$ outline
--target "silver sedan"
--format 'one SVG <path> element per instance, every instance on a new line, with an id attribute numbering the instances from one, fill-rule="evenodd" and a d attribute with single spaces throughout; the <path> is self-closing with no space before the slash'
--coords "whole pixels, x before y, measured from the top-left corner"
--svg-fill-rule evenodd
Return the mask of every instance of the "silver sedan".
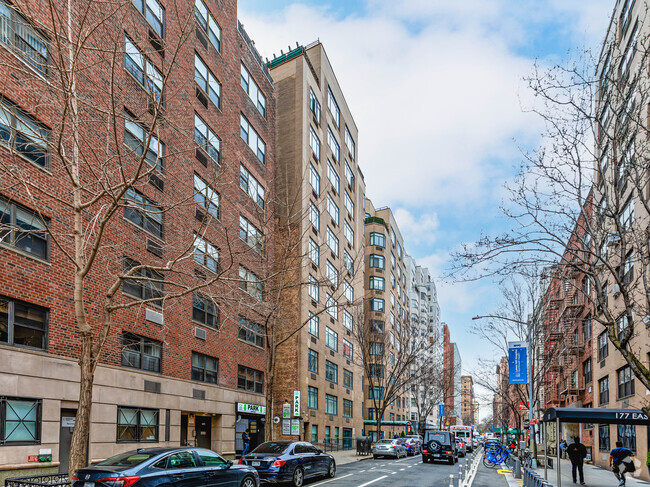
<path id="1" fill-rule="evenodd" d="M 406 457 L 407 455 L 407 450 L 403 444 L 403 440 L 399 439 L 384 439 L 380 440 L 373 445 L 372 450 L 373 458 L 377 458 L 381 456 L 389 456 L 397 458 Z"/>

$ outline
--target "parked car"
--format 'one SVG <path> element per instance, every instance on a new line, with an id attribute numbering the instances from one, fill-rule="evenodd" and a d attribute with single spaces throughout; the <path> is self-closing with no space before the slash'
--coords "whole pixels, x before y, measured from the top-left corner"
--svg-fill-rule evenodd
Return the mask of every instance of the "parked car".
<path id="1" fill-rule="evenodd" d="M 260 487 L 260 477 L 255 469 L 244 465 L 236 465 L 210 450 L 199 448 L 185 448 L 160 447 L 156 448 L 144 448 L 119 454 L 93 465 L 75 471 L 72 478 L 72 487 L 156 487 L 162 485 L 173 485 L 177 487 L 193 487 L 198 485 L 208 487 Z"/>
<path id="2" fill-rule="evenodd" d="M 448 461 L 452 465 L 458 461 L 458 450 L 455 437 L 453 433 L 448 431 L 434 430 L 425 430 L 422 453 L 423 463 L 432 462 L 438 460 L 443 460 Z"/>
<path id="3" fill-rule="evenodd" d="M 390 456 L 398 459 L 407 456 L 407 452 L 402 439 L 383 439 L 376 442 L 372 447 L 373 458 L 377 458 L 381 456 Z"/>
<path id="4" fill-rule="evenodd" d="M 404 444 L 408 456 L 413 456 L 421 453 L 422 448 L 421 447 L 421 441 L 416 438 L 406 438 L 403 444 Z"/>
<path id="5" fill-rule="evenodd" d="M 260 444 L 253 450 L 241 458 L 240 463 L 255 468 L 263 482 L 276 484 L 287 482 L 296 487 L 301 487 L 307 478 L 322 476 L 333 478 L 336 473 L 336 464 L 334 459 L 331 455 L 324 453 L 310 443 L 299 441 L 273 441 Z"/>

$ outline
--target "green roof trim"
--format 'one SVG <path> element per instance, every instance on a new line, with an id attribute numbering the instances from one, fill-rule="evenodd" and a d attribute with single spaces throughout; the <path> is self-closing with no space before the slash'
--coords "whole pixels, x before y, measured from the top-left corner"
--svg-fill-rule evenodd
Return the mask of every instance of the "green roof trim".
<path id="1" fill-rule="evenodd" d="M 304 47 L 300 46 L 300 47 L 294 49 L 266 63 L 267 67 L 270 69 L 275 67 L 281 64 L 298 56 L 304 52 Z"/>
<path id="2" fill-rule="evenodd" d="M 385 220 L 379 217 L 371 216 L 369 217 L 367 217 L 364 222 L 365 224 L 374 223 L 380 224 L 385 226 L 386 225 Z"/>

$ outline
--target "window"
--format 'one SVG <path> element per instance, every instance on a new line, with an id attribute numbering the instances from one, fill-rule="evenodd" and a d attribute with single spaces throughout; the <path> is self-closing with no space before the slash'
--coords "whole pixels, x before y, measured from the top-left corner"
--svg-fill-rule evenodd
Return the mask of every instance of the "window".
<path id="1" fill-rule="evenodd" d="M 241 69 L 240 84 L 249 97 L 251 99 L 262 116 L 266 118 L 266 98 L 255 81 L 242 62 Z"/>
<path id="2" fill-rule="evenodd" d="M 630 197 L 623 208 L 620 216 L 621 222 L 621 226 L 623 231 L 627 231 L 633 223 L 634 219 L 634 197 Z"/>
<path id="3" fill-rule="evenodd" d="M 337 415 L 337 397 L 332 395 L 326 394 L 326 414 L 331 415 Z"/>
<path id="4" fill-rule="evenodd" d="M 617 336 L 619 340 L 622 339 L 624 335 L 627 331 L 629 326 L 627 314 L 623 314 L 618 318 L 616 322 L 617 324 Z"/>
<path id="5" fill-rule="evenodd" d="M 251 223 L 248 219 L 241 215 L 240 214 L 239 234 L 240 238 L 246 242 L 249 246 L 259 253 L 262 253 L 264 240 L 263 236 L 260 230 Z"/>
<path id="6" fill-rule="evenodd" d="M 0 296 L 0 343 L 30 347 L 47 350 L 47 338 L 49 314 L 48 310 L 22 301 L 14 300 Z"/>
<path id="7" fill-rule="evenodd" d="M 310 311 L 310 318 L 308 324 L 309 333 L 314 336 L 317 337 L 319 336 L 319 316 L 314 316 Z"/>
<path id="8" fill-rule="evenodd" d="M 219 253 L 216 247 L 195 233 L 194 242 L 193 260 L 197 263 L 205 267 L 213 272 L 218 272 Z"/>
<path id="9" fill-rule="evenodd" d="M 218 359 L 200 353 L 192 352 L 192 356 L 191 360 L 192 364 L 191 373 L 191 379 L 197 381 L 215 384 L 218 384 Z"/>
<path id="10" fill-rule="evenodd" d="M 635 380 L 634 375 L 630 366 L 629 365 L 622 368 L 617 371 L 618 385 L 618 400 L 635 394 Z"/>
<path id="11" fill-rule="evenodd" d="M 205 210 L 213 216 L 218 219 L 220 218 L 220 195 L 213 189 L 198 175 L 194 174 L 194 200 L 199 207 Z"/>
<path id="12" fill-rule="evenodd" d="M 332 230 L 328 227 L 327 226 L 326 235 L 326 239 L 328 247 L 330 248 L 333 253 L 337 256 L 339 255 L 339 241 Z"/>
<path id="13" fill-rule="evenodd" d="M 588 384 L 592 382 L 592 363 L 591 358 L 590 358 L 583 362 L 583 363 L 582 367 L 585 384 Z"/>
<path id="14" fill-rule="evenodd" d="M 354 204 L 351 198 L 348 194 L 349 193 L 345 192 L 345 196 L 344 203 L 345 207 L 350 215 L 350 216 L 354 220 L 355 210 Z"/>
<path id="15" fill-rule="evenodd" d="M 599 380 L 599 405 L 607 404 L 609 401 L 609 383 L 608 376 L 604 378 Z"/>
<path id="16" fill-rule="evenodd" d="M 369 289 L 380 290 L 385 290 L 385 279 L 381 277 L 374 276 L 370 276 L 369 281 Z"/>
<path id="17" fill-rule="evenodd" d="M 630 24 L 631 16 L 633 8 L 635 4 L 635 0 L 626 0 L 621 10 L 620 23 L 619 21 L 620 29 L 620 36 L 622 39 L 625 35 Z"/>
<path id="18" fill-rule="evenodd" d="M 192 318 L 193 322 L 215 329 L 218 329 L 219 323 L 219 307 L 213 300 L 204 296 L 197 294 L 193 294 L 192 309 Z"/>
<path id="19" fill-rule="evenodd" d="M 334 222 L 337 224 L 339 223 L 339 209 L 332 197 L 328 194 L 327 197 L 327 210 Z"/>
<path id="20" fill-rule="evenodd" d="M 195 113 L 194 122 L 194 139 L 198 146 L 216 163 L 220 163 L 220 140 L 205 122 Z"/>
<path id="21" fill-rule="evenodd" d="M 148 59 L 130 39 L 125 36 L 125 68 L 144 88 L 155 100 L 160 100 L 162 95 L 163 83 L 163 78 L 162 74 Z"/>
<path id="22" fill-rule="evenodd" d="M 265 154 L 266 146 L 264 142 L 245 117 L 241 113 L 240 118 L 240 136 L 254 152 L 259 160 L 264 164 L 265 162 Z"/>
<path id="23" fill-rule="evenodd" d="M 583 336 L 585 341 L 590 339 L 591 337 L 591 316 L 589 313 L 582 321 L 582 328 Z"/>
<path id="24" fill-rule="evenodd" d="M 126 332 L 122 334 L 122 350 L 121 365 L 127 367 L 153 372 L 162 372 L 161 364 L 162 348 L 162 342 Z"/>
<path id="25" fill-rule="evenodd" d="M 352 228 L 348 223 L 347 221 L 344 221 L 344 234 L 349 243 L 353 248 L 354 246 L 354 232 Z"/>
<path id="26" fill-rule="evenodd" d="M 261 394 L 263 393 L 263 388 L 264 376 L 263 372 L 258 370 L 239 365 L 238 366 L 238 389 Z"/>
<path id="27" fill-rule="evenodd" d="M 162 209 L 142 194 L 136 191 L 132 188 L 128 188 L 125 195 L 124 217 L 136 225 L 158 238 L 163 239 L 163 222 Z"/>
<path id="28" fill-rule="evenodd" d="M 384 299 L 377 298 L 373 298 L 371 299 L 370 300 L 370 310 L 375 311 L 384 312 L 385 310 L 385 304 Z"/>
<path id="29" fill-rule="evenodd" d="M 350 371 L 346 369 L 344 369 L 344 376 L 343 383 L 344 387 L 348 388 L 349 389 L 353 389 L 353 372 Z"/>
<path id="30" fill-rule="evenodd" d="M 340 112 L 339 107 L 332 92 L 330 87 L 328 85 L 328 108 L 333 117 L 335 123 L 337 127 L 340 126 Z"/>
<path id="31" fill-rule="evenodd" d="M 49 219 L 44 221 L 37 214 L 26 208 L 17 204 L 0 198 L 0 244 L 11 247 L 35 257 L 46 261 L 50 261 L 50 239 L 47 231 L 50 223 Z"/>
<path id="32" fill-rule="evenodd" d="M 355 187 L 355 175 L 347 161 L 345 163 L 345 177 L 351 190 L 354 191 Z"/>
<path id="33" fill-rule="evenodd" d="M 0 396 L 0 445 L 9 445 L 40 444 L 41 440 L 41 431 L 42 401 L 39 399 L 32 399 Z"/>
<path id="34" fill-rule="evenodd" d="M 311 372 L 318 374 L 319 372 L 319 365 L 318 367 L 319 360 L 319 356 L 318 352 L 311 349 L 309 349 L 308 352 L 308 370 Z"/>
<path id="35" fill-rule="evenodd" d="M 608 339 L 607 332 L 602 332 L 598 337 L 598 360 L 601 361 L 605 359 L 608 355 Z"/>
<path id="36" fill-rule="evenodd" d="M 384 400 L 384 387 L 374 386 L 376 387 L 369 387 L 368 390 L 368 399 L 373 399 Z"/>
<path id="37" fill-rule="evenodd" d="M 343 312 L 343 326 L 347 329 L 351 331 L 352 331 L 353 327 L 353 317 L 352 315 L 349 311 L 345 310 Z"/>
<path id="38" fill-rule="evenodd" d="M 345 339 L 343 339 L 343 354 L 346 359 L 352 360 L 353 358 L 353 344 Z"/>
<path id="39" fill-rule="evenodd" d="M 396 345 L 395 344 L 395 336 L 393 332 L 389 332 L 389 341 L 392 346 Z"/>
<path id="40" fill-rule="evenodd" d="M 345 144 L 348 149 L 350 156 L 353 160 L 356 158 L 356 145 L 354 140 L 346 124 L 345 129 Z M 354 180 L 352 180 L 351 185 L 354 189 Z"/>
<path id="41" fill-rule="evenodd" d="M 207 8 L 207 7 L 203 0 L 196 0 L 195 5 L 195 17 L 199 26 L 203 29 L 204 33 L 207 34 L 208 38 L 217 51 L 221 53 L 221 36 L 222 32 L 220 27 L 217 23 L 212 15 Z"/>
<path id="42" fill-rule="evenodd" d="M 318 280 L 314 277 L 310 275 L 309 276 L 308 293 L 311 299 L 312 299 L 317 302 L 319 301 L 319 287 Z"/>
<path id="43" fill-rule="evenodd" d="M 391 264 L 392 268 L 395 268 L 396 266 L 396 259 L 394 253 L 391 252 L 390 257 Z M 399 267 L 398 269 L 398 277 L 399 275 Z"/>
<path id="44" fill-rule="evenodd" d="M 371 377 L 378 378 L 384 378 L 384 374 L 385 366 L 380 364 L 370 364 L 369 369 L 369 373 Z"/>
<path id="45" fill-rule="evenodd" d="M 344 251 L 344 266 L 351 276 L 355 275 L 354 274 L 354 263 L 353 259 L 349 253 L 345 250 Z"/>
<path id="46" fill-rule="evenodd" d="M 603 451 L 610 452 L 610 424 L 600 424 L 598 432 L 599 438 L 599 451 Z"/>
<path id="47" fill-rule="evenodd" d="M 256 178 L 242 165 L 240 165 L 240 188 L 248 194 L 255 203 L 263 209 L 265 206 L 265 190 Z"/>
<path id="48" fill-rule="evenodd" d="M 396 244 L 396 236 L 394 231 L 391 227 L 390 232 L 390 239 L 393 246 L 397 245 Z"/>
<path id="49" fill-rule="evenodd" d="M 338 351 L 338 333 L 337 333 L 328 327 L 326 327 L 326 346 L 331 349 L 335 351 Z"/>
<path id="50" fill-rule="evenodd" d="M 326 302 L 327 313 L 332 317 L 335 319 L 338 319 L 338 304 L 334 298 L 328 293 L 327 292 L 326 299 L 327 297 Z"/>
<path id="51" fill-rule="evenodd" d="M 337 194 L 340 190 L 340 179 L 338 174 L 336 170 L 328 158 L 327 176 Z"/>
<path id="52" fill-rule="evenodd" d="M 349 400 L 345 399 L 343 399 L 343 417 L 350 418 L 352 418 L 353 410 L 353 402 Z"/>
<path id="53" fill-rule="evenodd" d="M 326 360 L 326 369 L 325 374 L 326 380 L 334 383 L 338 383 L 338 366 L 330 361 Z"/>
<path id="54" fill-rule="evenodd" d="M 627 284 L 631 283 L 634 277 L 634 252 L 630 251 L 626 257 L 624 262 L 623 269 L 623 283 Z"/>
<path id="55" fill-rule="evenodd" d="M 147 21 L 154 30 L 160 37 L 164 37 L 164 9 L 160 3 L 156 0 L 133 0 L 133 2 L 136 7 L 145 17 Z"/>
<path id="56" fill-rule="evenodd" d="M 265 334 L 264 327 L 245 318 L 240 316 L 238 321 L 239 323 L 238 338 L 253 345 L 263 348 L 265 341 Z"/>
<path id="57" fill-rule="evenodd" d="M 200 57 L 195 53 L 195 65 L 194 75 L 195 81 L 200 89 L 207 95 L 217 108 L 221 108 L 221 85 L 214 75 Z"/>
<path id="58" fill-rule="evenodd" d="M 240 280 L 239 284 L 239 288 L 248 293 L 260 301 L 263 300 L 263 284 L 258 276 L 249 270 L 244 267 L 240 265 L 239 268 L 239 276 Z"/>
<path id="59" fill-rule="evenodd" d="M 385 269 L 385 259 L 383 256 L 375 254 L 371 254 L 369 258 L 369 267 L 374 268 Z"/>
<path id="60" fill-rule="evenodd" d="M 369 353 L 370 355 L 379 356 L 383 356 L 384 354 L 384 343 L 380 342 L 370 342 Z"/>
<path id="61" fill-rule="evenodd" d="M 636 425 L 628 425 L 618 424 L 617 427 L 617 437 L 619 442 L 620 440 L 623 444 L 623 447 L 628 449 L 636 453 Z"/>
<path id="62" fill-rule="evenodd" d="M 332 151 L 333 157 L 336 162 L 339 162 L 340 158 L 340 145 L 337 140 L 334 134 L 328 125 L 328 145 Z"/>
<path id="63" fill-rule="evenodd" d="M 320 124 L 321 116 L 321 105 L 312 89 L 310 87 L 310 109 L 316 119 L 317 123 Z"/>
<path id="64" fill-rule="evenodd" d="M 48 146 L 50 139 L 50 131 L 38 121 L 4 98 L 0 97 L 0 143 L 8 147 L 11 151 L 16 153 L 43 168 L 50 170 L 50 160 L 48 152 Z M 2 25 L 2 12 L 3 4 L 0 0 L 0 42 L 3 36 Z"/>
<path id="65" fill-rule="evenodd" d="M 320 176 L 318 172 L 314 167 L 314 166 L 310 164 L 310 183 L 313 189 L 316 194 L 320 194 Z"/>
<path id="66" fill-rule="evenodd" d="M 308 390 L 308 408 L 313 409 L 318 409 L 318 388 L 309 385 Z"/>
<path id="67" fill-rule="evenodd" d="M 18 13 L 12 5 L 4 0 L 0 0 L 0 42 L 6 45 L 10 50 L 18 55 L 23 61 L 43 75 L 47 75 L 49 62 L 48 55 L 49 43 L 45 38 L 32 27 L 27 19 Z"/>
<path id="68" fill-rule="evenodd" d="M 317 160 L 320 160 L 320 140 L 314 129 L 310 125 L 310 146 Z"/>
<path id="69" fill-rule="evenodd" d="M 318 426 L 316 425 L 312 425 L 311 430 L 311 442 L 312 444 L 316 444 L 318 441 Z"/>
<path id="70" fill-rule="evenodd" d="M 320 213 L 318 209 L 314 203 L 310 201 L 309 218 L 310 222 L 314 227 L 317 230 L 321 229 L 320 228 Z"/>
<path id="71" fill-rule="evenodd" d="M 351 304 L 354 300 L 354 290 L 352 286 L 349 282 L 345 281 L 344 282 L 344 296 Z"/>
<path id="72" fill-rule="evenodd" d="M 619 66 L 619 83 L 624 84 L 627 80 L 627 76 L 630 70 L 631 65 L 634 57 L 637 51 L 637 44 L 639 32 L 639 26 L 638 21 L 634 26 L 633 31 L 631 35 L 622 57 L 621 62 Z"/>
<path id="73" fill-rule="evenodd" d="M 144 268 L 139 270 L 131 272 L 129 276 L 124 278 L 123 285 L 123 293 L 139 300 L 145 300 L 156 299 L 150 303 L 161 307 L 164 288 L 163 284 L 164 276 L 158 272 Z M 129 258 L 123 258 L 123 268 L 125 274 L 129 272 L 136 267 L 142 264 Z"/>
<path id="74" fill-rule="evenodd" d="M 385 322 L 380 320 L 370 320 L 369 324 L 371 333 L 376 333 L 383 334 L 385 330 Z"/>
<path id="75" fill-rule="evenodd" d="M 156 409 L 138 408 L 118 406 L 117 433 L 117 443 L 138 442 L 158 442 L 158 415 L 159 411 Z"/>
<path id="76" fill-rule="evenodd" d="M 309 257 L 312 262 L 316 265 L 318 266 L 319 264 L 319 249 L 318 245 L 313 239 L 309 238 Z"/>

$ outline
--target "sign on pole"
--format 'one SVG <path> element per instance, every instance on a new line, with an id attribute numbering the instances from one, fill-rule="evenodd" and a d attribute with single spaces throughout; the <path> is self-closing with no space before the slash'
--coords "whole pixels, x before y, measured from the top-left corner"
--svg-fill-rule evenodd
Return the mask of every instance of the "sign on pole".
<path id="1" fill-rule="evenodd" d="M 443 404 L 439 404 L 438 409 L 438 416 L 440 417 L 444 417 L 445 415 L 445 405 Z"/>
<path id="2" fill-rule="evenodd" d="M 301 411 L 300 404 L 300 391 L 298 390 L 294 390 L 293 409 L 293 416 L 297 416 L 296 417 L 300 416 Z"/>
<path id="3" fill-rule="evenodd" d="M 527 355 L 527 342 L 508 342 L 509 352 L 508 357 L 509 375 L 509 384 L 528 384 Z"/>

